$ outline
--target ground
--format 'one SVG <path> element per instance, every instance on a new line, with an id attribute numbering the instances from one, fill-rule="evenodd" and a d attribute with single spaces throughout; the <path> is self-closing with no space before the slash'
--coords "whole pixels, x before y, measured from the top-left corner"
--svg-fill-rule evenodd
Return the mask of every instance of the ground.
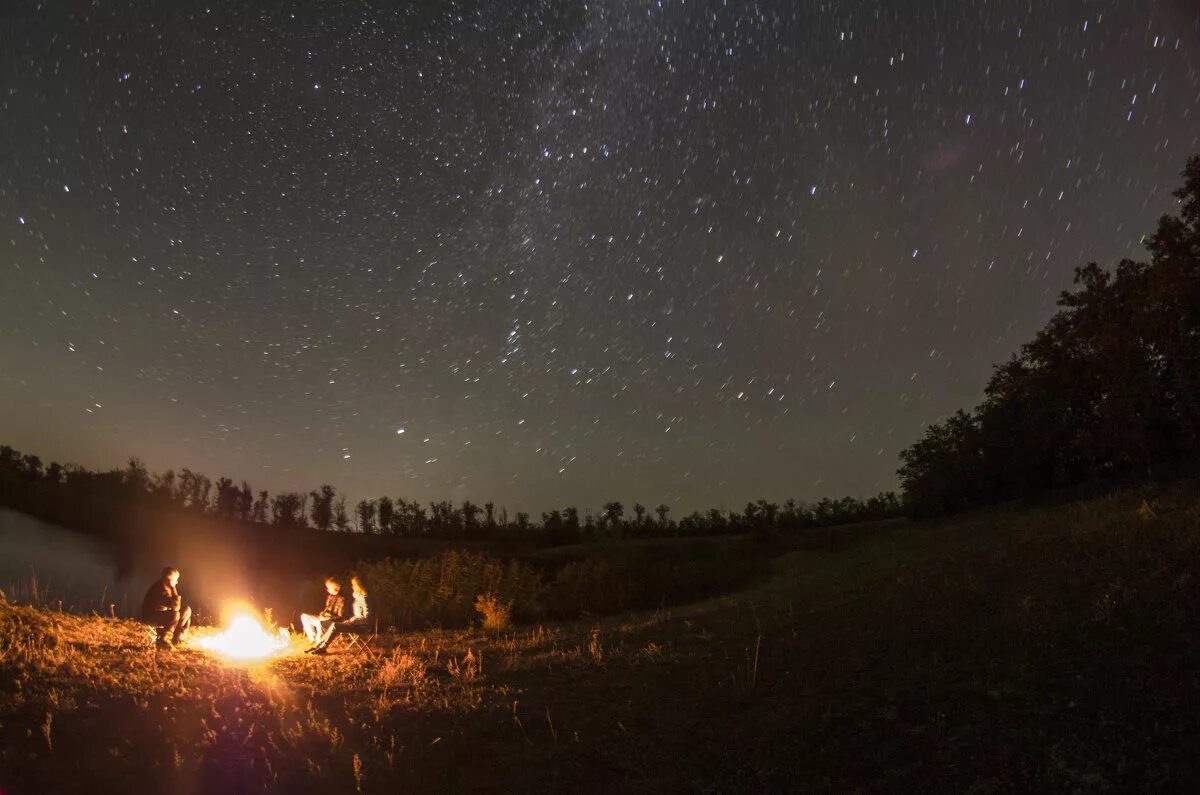
<path id="1" fill-rule="evenodd" d="M 232 666 L 197 649 L 157 654 L 146 645 L 144 629 L 130 622 L 57 613 L 40 607 L 0 603 L 0 791 L 7 793 L 126 791 L 223 792 L 364 792 L 485 790 L 708 791 L 932 789 L 954 791 L 1194 789 L 1200 782 L 1200 639 L 1196 619 L 1200 566 L 1200 503 L 1186 484 L 1047 508 L 999 508 L 936 522 L 894 522 L 848 528 L 815 544 L 801 540 L 774 560 L 770 579 L 735 595 L 656 611 L 490 632 L 477 629 L 384 635 L 379 657 L 345 652 L 318 659 L 301 653 L 255 666 Z"/>

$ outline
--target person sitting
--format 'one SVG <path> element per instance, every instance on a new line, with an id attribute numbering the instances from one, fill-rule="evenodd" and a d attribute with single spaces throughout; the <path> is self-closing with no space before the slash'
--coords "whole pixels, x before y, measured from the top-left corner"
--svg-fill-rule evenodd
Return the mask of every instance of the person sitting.
<path id="1" fill-rule="evenodd" d="M 182 600 L 177 588 L 180 577 L 179 569 L 168 566 L 163 569 L 161 578 L 153 583 L 146 592 L 142 607 L 142 620 L 154 629 L 156 649 L 170 650 L 180 643 L 189 628 L 192 611 L 190 607 L 182 608 Z"/>
<path id="2" fill-rule="evenodd" d="M 344 620 L 334 621 L 326 630 L 324 634 L 315 645 L 306 651 L 314 654 L 323 655 L 328 653 L 327 649 L 331 642 L 340 632 L 358 632 L 366 628 L 368 622 L 369 610 L 367 602 L 367 593 L 357 576 L 352 576 L 350 581 L 353 594 L 352 617 Z"/>
<path id="3" fill-rule="evenodd" d="M 325 586 L 327 593 L 324 609 L 319 613 L 314 615 L 305 613 L 301 615 L 301 621 L 304 633 L 310 643 L 316 644 L 325 633 L 329 625 L 343 618 L 345 603 L 344 597 L 340 595 L 340 583 L 331 576 L 325 580 Z"/>

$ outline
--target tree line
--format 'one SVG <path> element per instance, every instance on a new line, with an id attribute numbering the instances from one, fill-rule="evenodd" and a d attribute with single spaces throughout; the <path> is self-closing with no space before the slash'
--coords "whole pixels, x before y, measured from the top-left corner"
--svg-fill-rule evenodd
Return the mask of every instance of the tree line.
<path id="1" fill-rule="evenodd" d="M 593 540 L 750 533 L 769 534 L 900 516 L 902 503 L 893 491 L 862 500 L 850 497 L 808 503 L 790 499 L 780 504 L 762 499 L 748 503 L 742 511 L 714 508 L 673 519 L 670 507 L 662 503 L 650 509 L 636 501 L 628 512 L 621 501 L 606 502 L 599 511 L 582 513 L 573 506 L 543 512 L 539 523 L 523 512 L 512 513 L 492 503 L 434 501 L 424 505 L 414 500 L 385 496 L 348 505 L 345 496 L 328 483 L 307 493 L 255 491 L 245 480 L 238 483 L 227 477 L 212 479 L 187 468 L 152 474 L 138 458 L 131 459 L 125 468 L 98 473 L 74 464 L 43 463 L 40 457 L 0 445 L 0 504 L 67 526 L 109 533 L 132 508 L 160 516 L 182 513 L 253 525 L 416 538 L 483 540 L 515 539 L 557 545 Z"/>
<path id="2" fill-rule="evenodd" d="M 916 516 L 933 515 L 1015 498 L 1037 497 L 1048 492 L 1170 477 L 1191 471 L 1200 455 L 1200 155 L 1190 157 L 1183 172 L 1183 186 L 1172 194 L 1180 201 L 1179 216 L 1161 216 L 1155 233 L 1144 240 L 1148 261 L 1123 260 L 1111 271 L 1094 263 L 1075 269 L 1074 288 L 1059 295 L 1058 309 L 1045 326 L 1008 361 L 995 367 L 979 406 L 929 426 L 921 439 L 901 452 L 899 473 L 907 513 Z"/>

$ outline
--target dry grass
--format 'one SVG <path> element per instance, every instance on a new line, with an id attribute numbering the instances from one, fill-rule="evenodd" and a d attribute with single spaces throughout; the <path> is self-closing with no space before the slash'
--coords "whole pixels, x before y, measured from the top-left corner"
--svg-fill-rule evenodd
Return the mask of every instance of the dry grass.
<path id="1" fill-rule="evenodd" d="M 480 594 L 476 599 L 475 606 L 476 611 L 482 618 L 482 625 L 484 629 L 497 634 L 510 628 L 512 624 L 513 602 L 503 600 L 494 594 Z"/>
<path id="2" fill-rule="evenodd" d="M 1200 687 L 1192 674 L 1200 660 L 1200 506 L 1187 488 L 1180 488 L 1035 511 L 997 510 L 935 524 L 882 526 L 848 536 L 838 550 L 800 548 L 775 561 L 771 581 L 752 591 L 658 611 L 576 622 L 385 634 L 379 659 L 338 652 L 324 659 L 296 654 L 258 666 L 231 667 L 204 653 L 155 654 L 138 624 L 0 602 L 0 787 L 17 792 L 151 791 L 392 792 L 398 789 L 635 790 L 938 789 L 976 791 L 1194 788 L 1200 781 L 1194 746 L 1200 734 Z"/>

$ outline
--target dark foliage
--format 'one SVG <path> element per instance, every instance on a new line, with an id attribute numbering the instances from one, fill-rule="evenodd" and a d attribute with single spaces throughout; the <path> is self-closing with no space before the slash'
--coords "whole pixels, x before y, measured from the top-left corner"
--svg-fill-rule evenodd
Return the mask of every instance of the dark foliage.
<path id="1" fill-rule="evenodd" d="M 1184 186 L 1174 193 L 1181 203 L 1179 216 L 1162 216 L 1156 233 L 1146 241 L 1150 262 L 1124 260 L 1111 272 L 1093 263 L 1076 270 L 1075 289 L 1059 296 L 1059 309 L 1042 330 L 1009 361 L 995 368 L 981 404 L 969 413 L 962 411 L 928 428 L 924 437 L 901 453 L 900 475 L 906 509 L 914 517 L 947 513 L 982 504 L 1087 486 L 1108 486 L 1172 475 L 1190 466 L 1200 453 L 1200 156 L 1191 157 L 1183 173 Z"/>
<path id="2" fill-rule="evenodd" d="M 214 481 L 187 468 L 153 475 L 138 459 L 131 459 L 125 469 L 97 473 L 73 464 L 44 466 L 40 459 L 0 445 L 0 505 L 100 536 L 127 532 L 131 524 L 139 526 L 180 515 L 203 516 L 232 525 L 297 530 L 313 530 L 447 541 L 513 542 L 552 546 L 611 539 L 755 533 L 761 535 L 899 516 L 902 507 L 895 493 L 882 493 L 864 501 L 850 497 L 807 504 L 788 499 L 782 506 L 762 500 L 747 505 L 743 513 L 713 509 L 672 521 L 669 506 L 658 504 L 653 515 L 638 502 L 627 517 L 620 502 L 606 503 L 600 513 L 582 516 L 574 506 L 542 513 L 542 524 L 534 524 L 527 513 L 516 513 L 514 519 L 490 502 L 481 507 L 466 499 L 458 506 L 445 500 L 424 505 L 401 498 L 362 499 L 348 511 L 344 496 L 328 483 L 307 494 L 254 492 L 244 480 L 239 486 L 227 477 Z"/>

